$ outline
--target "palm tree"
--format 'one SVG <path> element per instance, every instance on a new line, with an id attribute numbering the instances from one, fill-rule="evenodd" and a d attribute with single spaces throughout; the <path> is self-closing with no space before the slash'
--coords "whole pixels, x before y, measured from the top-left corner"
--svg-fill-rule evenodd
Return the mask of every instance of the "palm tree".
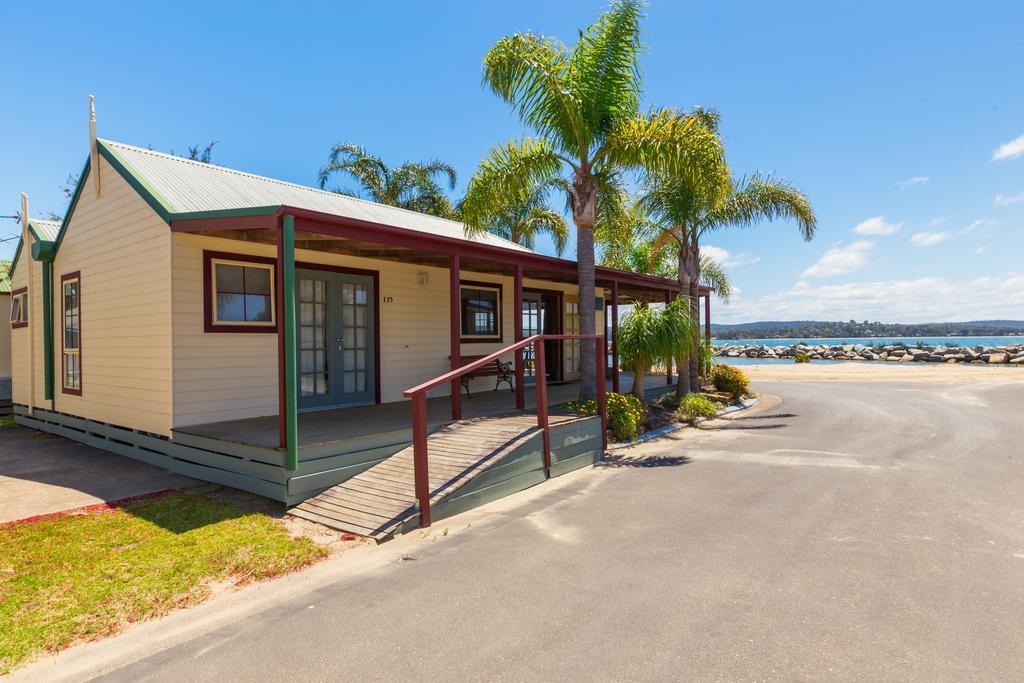
<path id="1" fill-rule="evenodd" d="M 657 243 L 663 232 L 657 223 L 647 217 L 639 203 L 627 203 L 627 208 L 616 217 L 625 224 L 617 226 L 599 226 L 597 233 L 601 248 L 600 265 L 626 271 L 651 274 L 666 279 L 678 279 L 679 275 L 677 254 L 679 245 L 673 241 L 666 244 Z M 709 256 L 702 254 L 700 258 L 700 286 L 712 288 L 720 300 L 727 302 L 732 293 L 732 281 L 722 264 Z"/>
<path id="2" fill-rule="evenodd" d="M 368 154 L 362 146 L 345 143 L 334 145 L 330 152 L 329 161 L 319 170 L 319 185 L 323 189 L 334 174 L 345 174 L 355 179 L 359 185 L 359 190 L 335 189 L 339 193 L 368 199 L 380 203 L 451 219 L 455 213 L 451 202 L 439 183 L 437 178 L 446 179 L 449 190 L 454 190 L 457 178 L 455 169 L 449 164 L 436 160 L 425 163 L 406 162 L 396 167 L 391 167 L 378 157 Z"/>
<path id="3" fill-rule="evenodd" d="M 645 403 L 645 376 L 654 362 L 669 362 L 674 359 L 689 357 L 695 353 L 694 335 L 697 325 L 690 308 L 683 299 L 677 299 L 663 309 L 653 309 L 645 304 L 639 304 L 625 317 L 619 327 L 616 340 L 623 366 L 633 373 L 633 385 L 630 392 Z"/>
<path id="4" fill-rule="evenodd" d="M 524 201 L 539 187 L 554 185 L 564 192 L 576 229 L 576 252 L 580 301 L 595 300 L 594 228 L 600 214 L 616 210 L 622 171 L 638 169 L 700 178 L 722 158 L 721 144 L 698 120 L 670 109 L 639 113 L 641 82 L 639 71 L 641 4 L 638 0 L 613 0 L 609 9 L 569 47 L 557 40 L 532 33 L 513 34 L 498 41 L 484 57 L 483 83 L 513 108 L 534 136 L 492 148 L 471 180 L 462 208 L 468 235 L 486 230 L 487 216 L 509 196 Z M 587 399 L 596 393 L 596 355 L 591 345 L 582 345 L 580 398 Z M 593 335 L 596 331 L 594 306 L 581 306 L 580 332 Z"/>
<path id="5" fill-rule="evenodd" d="M 493 208 L 490 215 L 483 217 L 481 223 L 486 231 L 515 243 L 533 249 L 538 235 L 547 234 L 553 241 L 557 253 L 560 257 L 568 243 L 569 229 L 562 213 L 551 209 L 547 202 L 548 189 L 541 187 L 526 197 L 510 196 Z M 460 213 L 462 204 L 458 206 Z"/>
<path id="6" fill-rule="evenodd" d="M 668 248 L 676 250 L 681 291 L 688 292 L 692 307 L 696 307 L 699 283 L 702 277 L 701 241 L 708 233 L 727 227 L 748 227 L 762 220 L 789 218 L 796 220 L 802 236 L 806 240 L 812 239 L 816 229 L 816 217 L 807 196 L 787 182 L 757 175 L 730 181 L 724 192 L 708 192 L 707 185 L 690 183 L 686 177 L 665 174 L 654 174 L 648 178 L 648 188 L 640 201 L 644 208 L 661 226 L 661 233 L 652 245 L 652 259 Z M 682 396 L 697 384 L 698 369 L 695 357 L 690 359 L 689 373 L 680 373 L 676 394 Z"/>

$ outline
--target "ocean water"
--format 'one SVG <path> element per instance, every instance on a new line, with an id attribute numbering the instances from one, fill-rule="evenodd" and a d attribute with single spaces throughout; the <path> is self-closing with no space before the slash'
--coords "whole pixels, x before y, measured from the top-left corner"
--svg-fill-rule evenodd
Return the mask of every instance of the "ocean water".
<path id="1" fill-rule="evenodd" d="M 860 338 L 813 338 L 791 339 L 764 339 L 712 340 L 712 346 L 759 345 L 771 347 L 790 346 L 800 342 L 805 342 L 812 345 L 823 344 L 827 345 L 862 344 L 869 346 L 902 343 L 912 346 L 920 344 L 928 346 L 959 346 L 970 347 L 979 346 L 988 347 L 1024 344 L 1024 336 L 966 336 L 962 337 L 882 337 Z"/>

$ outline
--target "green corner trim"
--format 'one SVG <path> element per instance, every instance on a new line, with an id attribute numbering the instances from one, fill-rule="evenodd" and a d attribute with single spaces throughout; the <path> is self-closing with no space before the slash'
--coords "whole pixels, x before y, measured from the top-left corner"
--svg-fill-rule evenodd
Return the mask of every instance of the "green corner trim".
<path id="1" fill-rule="evenodd" d="M 283 217 L 281 234 L 279 238 L 283 243 L 283 270 L 284 292 L 284 320 L 279 322 L 279 333 L 284 335 L 285 343 L 285 372 L 286 446 L 286 466 L 289 471 L 298 470 L 298 418 L 296 324 L 296 301 L 295 280 L 296 276 L 294 239 L 295 229 L 293 216 L 287 215 Z"/>
<path id="2" fill-rule="evenodd" d="M 165 222 L 169 223 L 172 218 L 173 212 L 167 201 L 150 185 L 139 175 L 133 171 L 129 165 L 115 149 L 102 140 L 97 140 L 97 145 L 99 152 L 118 172 L 126 182 L 136 190 L 150 206 Z"/>
<path id="3" fill-rule="evenodd" d="M 19 237 L 8 273 L 8 277 L 11 281 L 13 286 L 13 281 L 16 269 L 20 256 L 22 248 L 22 238 Z"/>
<path id="4" fill-rule="evenodd" d="M 91 170 L 91 160 L 87 157 L 82 170 L 79 176 L 79 181 L 74 191 L 70 202 L 54 244 L 54 255 L 59 249 L 70 222 L 71 217 L 77 205 L 86 182 Z"/>

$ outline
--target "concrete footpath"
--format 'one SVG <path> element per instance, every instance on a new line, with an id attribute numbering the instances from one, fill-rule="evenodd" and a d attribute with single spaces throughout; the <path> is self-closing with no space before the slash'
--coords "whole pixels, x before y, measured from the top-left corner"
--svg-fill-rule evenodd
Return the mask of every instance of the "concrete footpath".
<path id="1" fill-rule="evenodd" d="M 0 523 L 69 510 L 99 503 L 114 501 L 166 489 L 192 485 L 195 481 L 143 463 L 108 453 L 62 438 L 17 426 L 0 427 Z"/>

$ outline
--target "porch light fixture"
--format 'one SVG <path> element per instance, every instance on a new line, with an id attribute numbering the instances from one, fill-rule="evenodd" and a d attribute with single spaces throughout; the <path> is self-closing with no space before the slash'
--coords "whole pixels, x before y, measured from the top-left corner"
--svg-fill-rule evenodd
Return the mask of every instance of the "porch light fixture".
<path id="1" fill-rule="evenodd" d="M 419 284 L 422 287 L 427 287 L 429 284 L 429 272 L 425 271 L 421 271 L 417 273 Z"/>

